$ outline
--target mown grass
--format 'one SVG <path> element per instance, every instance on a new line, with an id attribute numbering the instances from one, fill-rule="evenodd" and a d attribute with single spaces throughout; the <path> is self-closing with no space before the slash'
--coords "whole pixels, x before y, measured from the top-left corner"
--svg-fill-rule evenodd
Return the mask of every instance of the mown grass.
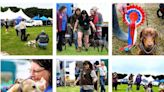
<path id="1" fill-rule="evenodd" d="M 5 32 L 5 27 L 2 27 L 1 30 L 1 51 L 4 52 L 2 51 L 6 52 L 11 55 L 52 55 L 52 40 L 53 42 L 52 37 L 52 26 L 44 26 L 40 27 L 28 27 L 26 31 L 26 33 L 29 33 L 30 35 L 29 39 L 27 40 L 35 40 L 35 39 L 39 33 L 41 33 L 42 30 L 46 30 L 45 31 L 49 36 L 49 43 L 47 47 L 47 49 L 45 49 L 30 47 L 26 45 L 27 41 L 25 42 L 21 41 L 20 37 L 16 36 L 16 32 L 14 28 L 15 27 L 10 27 L 8 33 Z"/>

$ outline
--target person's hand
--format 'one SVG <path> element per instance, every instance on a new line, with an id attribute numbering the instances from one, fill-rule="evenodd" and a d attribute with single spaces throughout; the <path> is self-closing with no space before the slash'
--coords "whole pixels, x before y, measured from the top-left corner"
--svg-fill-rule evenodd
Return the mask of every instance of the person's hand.
<path id="1" fill-rule="evenodd" d="M 56 29 L 56 32 L 58 32 L 58 29 Z"/>
<path id="2" fill-rule="evenodd" d="M 117 8 L 121 13 L 122 14 L 126 13 L 127 11 L 127 4 L 125 3 L 123 4 L 117 4 Z"/>
<path id="3" fill-rule="evenodd" d="M 46 81 L 43 77 L 38 81 L 37 80 L 36 84 L 38 87 L 40 91 L 41 89 L 41 92 L 45 92 L 44 91 L 46 88 Z"/>
<path id="4" fill-rule="evenodd" d="M 77 30 L 78 29 L 74 29 L 73 32 L 76 32 Z"/>
<path id="5" fill-rule="evenodd" d="M 75 81 L 73 85 L 74 86 L 76 86 L 77 82 Z"/>

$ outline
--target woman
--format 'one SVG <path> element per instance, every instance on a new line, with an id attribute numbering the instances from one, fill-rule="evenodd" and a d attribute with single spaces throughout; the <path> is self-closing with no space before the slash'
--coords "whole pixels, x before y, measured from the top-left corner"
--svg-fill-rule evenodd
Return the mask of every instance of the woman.
<path id="1" fill-rule="evenodd" d="M 57 49 L 58 51 L 62 51 L 62 45 L 64 41 L 65 35 L 65 33 L 67 29 L 67 13 L 66 15 L 67 8 L 64 6 L 62 6 L 57 13 L 57 31 L 58 33 L 57 34 L 59 38 L 57 45 Z"/>
<path id="2" fill-rule="evenodd" d="M 88 61 L 84 61 L 83 65 L 83 69 L 80 74 L 78 78 L 75 82 L 74 84 L 75 86 L 78 81 L 79 81 L 79 82 L 81 86 L 80 92 L 93 92 L 94 90 L 94 84 L 96 83 L 97 79 L 98 79 L 96 74 L 94 70 L 93 71 L 93 67 L 92 64 Z"/>
<path id="3" fill-rule="evenodd" d="M 81 13 L 81 9 L 80 8 L 76 8 L 75 13 L 71 16 L 70 20 L 70 24 L 72 25 L 70 25 L 72 30 L 73 30 L 73 28 L 77 19 L 80 17 Z M 74 32 L 74 37 L 75 49 L 79 48 L 78 47 L 78 43 L 77 41 L 78 35 L 77 37 L 77 32 L 78 31 Z"/>
<path id="4" fill-rule="evenodd" d="M 34 80 L 36 82 L 40 81 L 41 79 L 45 79 L 46 81 L 46 90 L 45 88 L 44 92 L 52 92 L 52 60 L 50 59 L 42 60 L 44 59 L 34 59 L 36 60 L 32 60 L 31 65 L 31 67 L 30 72 L 32 80 Z"/>
<path id="5" fill-rule="evenodd" d="M 77 31 L 78 35 L 78 50 L 80 53 L 82 46 L 82 38 L 84 33 L 85 48 L 86 51 L 88 51 L 89 46 L 88 42 L 89 44 L 89 33 L 90 29 L 89 28 L 90 26 L 88 25 L 91 25 L 93 29 L 93 30 L 97 30 L 96 29 L 93 23 L 90 19 L 87 12 L 86 12 L 84 9 L 81 13 L 80 17 L 77 19 L 74 27 L 74 31 Z M 78 32 L 77 29 L 77 25 L 78 27 Z"/>
<path id="6" fill-rule="evenodd" d="M 19 28 L 21 32 L 21 40 L 24 41 L 25 41 L 26 35 L 26 28 L 25 19 L 21 19 L 23 20 L 19 23 Z"/>

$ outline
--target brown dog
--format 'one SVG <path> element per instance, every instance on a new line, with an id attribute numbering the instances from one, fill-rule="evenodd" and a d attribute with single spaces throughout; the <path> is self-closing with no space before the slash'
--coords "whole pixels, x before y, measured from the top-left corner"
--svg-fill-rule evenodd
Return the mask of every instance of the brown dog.
<path id="1" fill-rule="evenodd" d="M 24 79 L 18 79 L 14 82 L 16 83 L 12 85 L 14 86 L 11 86 L 7 92 L 44 92 L 45 88 L 45 80 L 42 79 L 38 82 L 36 82 L 31 79 L 27 79 L 23 80 Z"/>
<path id="2" fill-rule="evenodd" d="M 157 42 L 158 34 L 156 30 L 152 28 L 145 28 L 141 31 L 140 36 L 139 51 L 139 55 L 155 55 L 156 54 L 156 50 Z"/>

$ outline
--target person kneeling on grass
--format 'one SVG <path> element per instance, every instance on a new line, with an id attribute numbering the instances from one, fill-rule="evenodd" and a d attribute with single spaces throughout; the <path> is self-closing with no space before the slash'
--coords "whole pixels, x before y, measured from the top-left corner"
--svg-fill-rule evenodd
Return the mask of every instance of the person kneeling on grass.
<path id="1" fill-rule="evenodd" d="M 39 47 L 47 48 L 45 47 L 47 46 L 49 41 L 49 37 L 45 32 L 44 30 L 37 36 L 36 41 L 37 42 Z"/>
<path id="2" fill-rule="evenodd" d="M 79 81 L 79 82 L 81 86 L 80 92 L 94 92 L 94 82 L 95 84 L 98 79 L 96 74 L 94 70 L 93 71 L 93 67 L 92 64 L 88 61 L 84 61 L 83 66 L 83 68 L 78 78 L 75 82 L 74 84 L 75 86 L 78 81 Z"/>

